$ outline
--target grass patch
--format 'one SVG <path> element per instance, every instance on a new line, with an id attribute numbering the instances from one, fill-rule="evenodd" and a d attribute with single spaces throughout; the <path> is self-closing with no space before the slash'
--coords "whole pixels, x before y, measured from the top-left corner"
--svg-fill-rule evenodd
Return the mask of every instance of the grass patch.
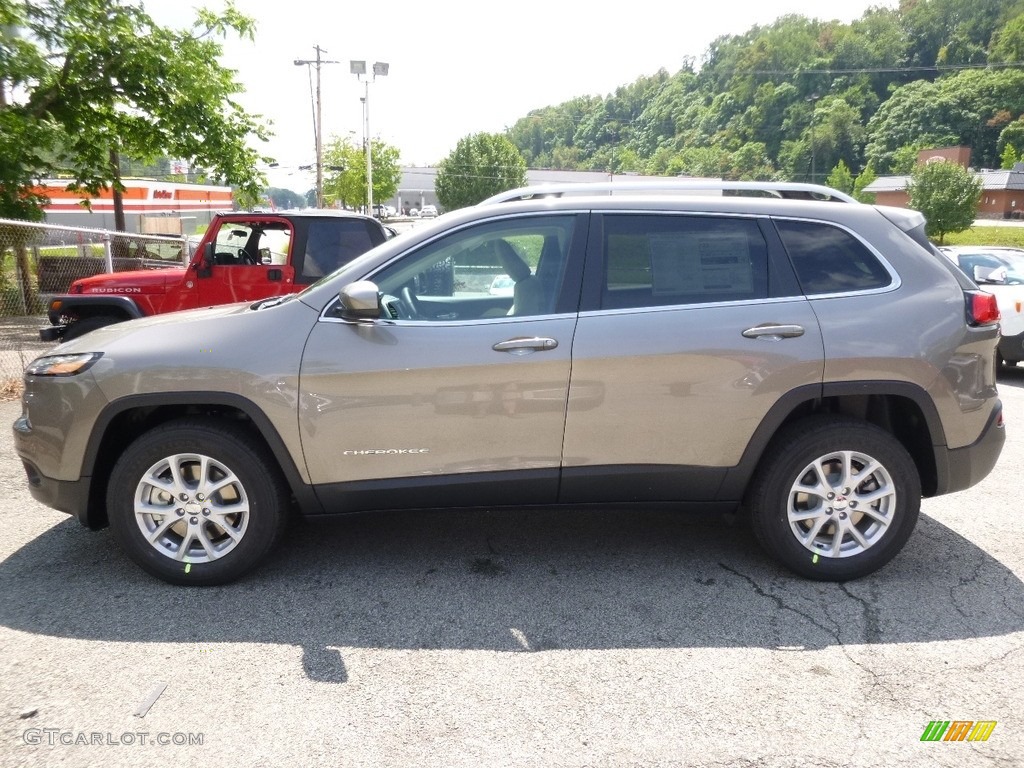
<path id="1" fill-rule="evenodd" d="M 23 391 L 23 380 L 16 378 L 0 378 L 0 401 L 6 402 L 20 399 Z"/>
<path id="2" fill-rule="evenodd" d="M 1024 226 L 976 226 L 962 232 L 953 234 L 947 234 L 944 241 L 943 245 L 986 246 L 1000 246 L 1024 248 Z"/>

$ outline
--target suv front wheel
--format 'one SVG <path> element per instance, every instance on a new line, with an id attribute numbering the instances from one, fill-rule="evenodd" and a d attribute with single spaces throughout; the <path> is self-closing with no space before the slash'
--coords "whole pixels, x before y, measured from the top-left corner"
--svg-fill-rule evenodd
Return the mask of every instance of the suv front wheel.
<path id="1" fill-rule="evenodd" d="M 183 420 L 155 427 L 129 445 L 113 468 L 107 492 L 108 515 L 114 535 L 130 557 L 151 574 L 171 583 L 198 585 L 222 584 L 233 580 L 263 559 L 275 544 L 285 525 L 288 497 L 276 466 L 246 432 L 231 424 Z"/>
<path id="2" fill-rule="evenodd" d="M 921 495 L 920 479 L 915 464 L 903 445 L 891 434 L 871 424 L 839 416 L 817 416 L 798 421 L 783 429 L 769 446 L 748 491 L 746 506 L 750 512 L 753 529 L 764 548 L 790 569 L 803 576 L 822 581 L 841 581 L 865 576 L 883 566 L 902 549 L 915 526 L 919 512 Z"/>

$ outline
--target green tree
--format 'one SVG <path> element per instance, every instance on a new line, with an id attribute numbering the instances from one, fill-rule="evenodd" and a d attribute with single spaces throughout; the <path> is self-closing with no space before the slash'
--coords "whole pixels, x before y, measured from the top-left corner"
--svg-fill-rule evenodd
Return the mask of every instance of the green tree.
<path id="1" fill-rule="evenodd" d="M 366 207 L 366 159 L 365 148 L 348 137 L 343 138 L 333 137 L 326 144 L 323 151 L 325 172 L 324 189 L 325 204 L 332 206 L 337 203 L 347 207 Z M 373 198 L 376 203 L 395 196 L 401 180 L 401 169 L 399 163 L 399 150 L 386 142 L 376 140 L 371 143 L 373 191 Z"/>
<path id="2" fill-rule="evenodd" d="M 506 137 L 500 134 L 478 133 L 462 138 L 452 153 L 439 163 L 435 185 L 438 200 L 447 211 L 473 205 L 499 192 L 526 185 L 526 163 L 516 146 Z"/>
<path id="3" fill-rule="evenodd" d="M 252 40 L 255 22 L 237 11 L 230 2 L 217 14 L 201 9 L 191 30 L 181 31 L 158 26 L 138 2 L 103 0 L 35 0 L 0 3 L 0 164 L 0 215 L 39 218 L 40 199 L 31 194 L 36 179 L 61 173 L 70 177 L 70 187 L 96 191 L 106 186 L 120 192 L 120 157 L 127 156 L 151 163 L 160 156 L 188 159 L 193 166 L 205 168 L 210 179 L 235 186 L 243 204 L 257 200 L 264 183 L 256 165 L 269 161 L 247 145 L 248 138 L 267 139 L 266 127 L 233 99 L 242 90 L 233 71 L 218 65 L 222 38 L 231 33 Z"/>
<path id="4" fill-rule="evenodd" d="M 1015 164 L 1018 160 L 1018 156 L 1015 148 L 1013 144 L 1007 142 L 1001 155 L 1001 169 L 1012 169 Z"/>
<path id="5" fill-rule="evenodd" d="M 290 209 L 303 207 L 305 204 L 305 198 L 301 195 L 289 189 L 274 187 L 270 187 L 265 191 L 264 196 L 269 199 L 275 208 L 280 209 Z"/>
<path id="6" fill-rule="evenodd" d="M 920 211 L 926 218 L 926 233 L 931 237 L 937 237 L 940 244 L 944 241 L 945 234 L 960 232 L 969 228 L 975 219 L 982 190 L 982 182 L 972 173 L 958 164 L 947 162 L 933 162 L 918 165 L 913 171 L 908 188 L 910 207 Z"/>
<path id="7" fill-rule="evenodd" d="M 1024 116 L 1019 119 L 1011 122 L 1004 127 L 1000 133 L 997 143 L 997 150 L 1001 157 L 1005 149 L 1006 145 L 1011 144 L 1015 147 L 1024 148 Z"/>
<path id="8" fill-rule="evenodd" d="M 834 167 L 827 177 L 826 182 L 827 186 L 834 188 L 843 192 L 850 193 L 854 192 L 854 179 L 849 168 L 843 160 L 840 160 L 838 164 Z"/>
<path id="9" fill-rule="evenodd" d="M 749 142 L 744 144 L 731 154 L 730 163 L 729 177 L 738 180 L 770 180 L 774 178 L 776 172 L 768 156 L 766 147 L 763 142 Z"/>
<path id="10" fill-rule="evenodd" d="M 874 181 L 877 177 L 872 163 L 868 163 L 858 176 L 855 178 L 853 188 L 853 195 L 859 202 L 873 204 L 875 201 L 875 194 L 865 192 L 864 189 Z"/>
<path id="11" fill-rule="evenodd" d="M 1024 59 L 1024 14 L 1021 14 L 1009 21 L 993 35 L 989 56 L 989 61 L 994 63 L 1011 62 L 1019 62 Z"/>

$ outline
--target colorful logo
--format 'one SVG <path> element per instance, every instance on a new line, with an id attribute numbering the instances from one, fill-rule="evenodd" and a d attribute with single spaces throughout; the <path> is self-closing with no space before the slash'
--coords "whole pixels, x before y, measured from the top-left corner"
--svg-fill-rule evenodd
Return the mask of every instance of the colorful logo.
<path id="1" fill-rule="evenodd" d="M 922 741 L 987 741 L 995 728 L 997 721 L 939 721 L 929 721 L 920 739 Z"/>

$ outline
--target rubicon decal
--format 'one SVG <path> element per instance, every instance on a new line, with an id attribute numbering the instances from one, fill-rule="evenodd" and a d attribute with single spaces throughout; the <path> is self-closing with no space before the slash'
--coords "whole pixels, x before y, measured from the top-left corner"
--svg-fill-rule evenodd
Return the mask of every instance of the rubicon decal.
<path id="1" fill-rule="evenodd" d="M 342 452 L 342 456 L 357 456 L 380 455 L 402 455 L 423 454 L 428 453 L 430 449 L 424 448 L 410 448 L 408 449 L 377 449 L 355 450 L 346 450 Z"/>
<path id="2" fill-rule="evenodd" d="M 142 289 L 139 287 L 117 287 L 115 288 L 99 287 L 97 288 L 91 288 L 86 292 L 93 293 L 116 294 L 125 293 L 142 293 Z"/>

